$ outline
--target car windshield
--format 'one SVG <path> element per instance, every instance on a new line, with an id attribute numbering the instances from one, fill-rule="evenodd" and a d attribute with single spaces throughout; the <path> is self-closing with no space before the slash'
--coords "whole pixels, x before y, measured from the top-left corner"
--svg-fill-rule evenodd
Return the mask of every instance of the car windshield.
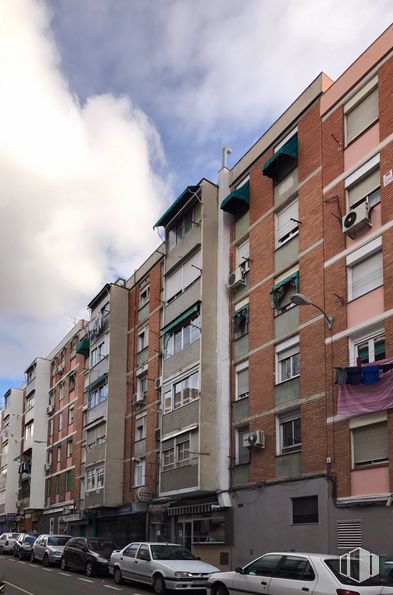
<path id="1" fill-rule="evenodd" d="M 371 586 L 386 585 L 393 586 L 393 567 L 387 564 L 385 560 L 381 556 L 380 561 L 380 572 L 376 575 L 359 583 L 359 560 L 355 559 L 351 560 L 350 569 L 348 569 L 343 565 L 343 561 L 341 559 L 341 569 L 340 566 L 340 559 L 338 558 L 324 560 L 325 563 L 342 584 L 355 586 Z M 344 575 L 350 573 L 353 578 L 350 578 Z"/>
<path id="2" fill-rule="evenodd" d="M 27 537 L 26 535 L 24 541 L 28 543 L 34 543 L 36 540 L 36 536 L 31 535 L 27 535 Z"/>
<path id="3" fill-rule="evenodd" d="M 152 545 L 151 550 L 153 559 L 158 560 L 196 560 L 197 558 L 188 550 L 180 546 L 162 545 Z"/>
<path id="4" fill-rule="evenodd" d="M 49 546 L 64 546 L 69 541 L 71 537 L 69 536 L 49 536 L 47 542 Z"/>
<path id="5" fill-rule="evenodd" d="M 112 541 L 99 539 L 90 539 L 87 541 L 88 547 L 89 549 L 96 552 L 107 552 L 111 553 L 115 548 L 116 550 L 116 546 Z"/>

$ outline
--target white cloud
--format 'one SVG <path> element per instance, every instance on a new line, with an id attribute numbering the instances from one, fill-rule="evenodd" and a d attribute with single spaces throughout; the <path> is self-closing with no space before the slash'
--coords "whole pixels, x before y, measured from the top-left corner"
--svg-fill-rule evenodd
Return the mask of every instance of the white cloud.
<path id="1" fill-rule="evenodd" d="M 160 241 L 151 228 L 162 209 L 162 200 L 169 195 L 169 181 L 165 173 L 165 159 L 158 132 L 148 117 L 125 97 L 117 98 L 109 94 L 89 97 L 82 106 L 71 92 L 59 68 L 59 55 L 51 35 L 48 11 L 44 4 L 30 0 L 3 0 L 0 4 L 0 182 L 1 189 L 0 210 L 1 231 L 0 238 L 2 290 L 0 294 L 0 376 L 21 373 L 32 357 L 46 354 L 67 330 L 67 314 L 77 315 L 105 282 L 109 280 L 108 271 L 128 276 Z"/>

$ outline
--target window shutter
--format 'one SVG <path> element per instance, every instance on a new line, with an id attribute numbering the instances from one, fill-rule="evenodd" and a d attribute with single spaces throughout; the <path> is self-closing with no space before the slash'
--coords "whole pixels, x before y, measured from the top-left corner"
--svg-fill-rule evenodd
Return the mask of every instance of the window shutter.
<path id="1" fill-rule="evenodd" d="M 182 290 L 182 269 L 181 267 L 166 277 L 166 300 L 170 300 L 173 297 L 180 291 Z"/>
<path id="2" fill-rule="evenodd" d="M 380 172 L 379 168 L 378 168 L 365 178 L 348 189 L 348 193 L 349 207 L 355 204 L 362 199 L 369 195 L 375 190 L 380 187 Z"/>
<path id="3" fill-rule="evenodd" d="M 347 133 L 347 144 L 355 138 L 364 130 L 376 120 L 378 119 L 379 112 L 378 103 L 378 88 L 375 88 L 369 95 L 348 113 L 346 117 Z"/>
<path id="4" fill-rule="evenodd" d="M 283 350 L 277 354 L 278 360 L 279 361 L 281 361 L 289 357 L 298 353 L 299 353 L 299 344 L 295 344 L 295 345 L 287 349 Z"/>
<path id="5" fill-rule="evenodd" d="M 246 262 L 246 261 L 249 257 L 249 240 L 247 240 L 237 247 L 236 253 L 237 259 L 237 266 L 238 266 Z"/>
<path id="6" fill-rule="evenodd" d="M 386 460 L 388 460 L 388 447 L 387 426 L 386 422 L 381 422 L 383 423 L 374 424 L 357 428 L 352 430 L 353 434 L 354 461 L 355 465 L 359 465 Z"/>
<path id="7" fill-rule="evenodd" d="M 183 290 L 190 285 L 199 277 L 201 273 L 199 269 L 201 269 L 201 253 L 200 249 L 197 253 L 192 256 L 189 260 L 184 263 L 183 268 Z"/>
<path id="8" fill-rule="evenodd" d="M 298 220 L 298 202 L 297 200 L 292 203 L 286 208 L 278 214 L 278 243 L 279 243 L 286 239 L 289 234 L 293 231 L 298 228 L 299 224 L 295 221 L 291 220 L 294 219 Z"/>
<path id="9" fill-rule="evenodd" d="M 238 387 L 238 396 L 242 396 L 246 395 L 249 391 L 249 372 L 248 368 L 245 368 L 237 373 Z"/>
<path id="10" fill-rule="evenodd" d="M 373 255 L 357 263 L 352 266 L 351 291 L 351 299 L 354 299 L 378 287 L 383 284 L 383 267 L 382 252 L 380 251 Z"/>

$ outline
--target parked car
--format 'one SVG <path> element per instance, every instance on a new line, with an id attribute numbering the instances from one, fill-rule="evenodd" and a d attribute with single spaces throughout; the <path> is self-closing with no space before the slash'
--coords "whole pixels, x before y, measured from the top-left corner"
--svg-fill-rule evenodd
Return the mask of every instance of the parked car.
<path id="1" fill-rule="evenodd" d="M 151 585 L 157 595 L 164 595 L 167 590 L 206 589 L 208 577 L 213 573 L 219 572 L 219 569 L 198 559 L 187 549 L 177 544 L 151 543 L 138 543 L 130 543 L 124 549 L 113 552 L 110 561 L 109 572 L 113 575 L 115 582 L 119 584 L 125 580 L 131 580 Z"/>
<path id="2" fill-rule="evenodd" d="M 19 558 L 20 560 L 25 559 L 30 559 L 31 554 L 33 545 L 36 540 L 37 536 L 25 533 L 21 533 L 18 538 L 15 542 L 13 552 L 14 556 Z"/>
<path id="3" fill-rule="evenodd" d="M 0 537 L 0 554 L 7 553 L 12 553 L 16 539 L 19 537 L 20 533 L 3 533 Z"/>
<path id="4" fill-rule="evenodd" d="M 340 559 L 336 556 L 324 554 L 294 553 L 279 552 L 265 554 L 243 567 L 239 567 L 233 572 L 220 572 L 211 576 L 208 582 L 213 595 L 222 595 L 246 593 L 278 595 L 292 595 L 296 593 L 308 592 L 320 595 L 375 595 L 380 594 L 393 595 L 393 584 L 386 575 L 381 574 L 360 583 L 347 577 L 340 573 Z M 351 567 L 356 573 L 356 559 Z"/>
<path id="5" fill-rule="evenodd" d="M 87 576 L 93 576 L 97 574 L 108 574 L 108 567 L 109 561 L 112 551 L 116 549 L 116 544 L 109 540 L 104 538 L 94 538 L 76 537 L 69 540 L 65 546 L 61 558 L 61 567 L 64 571 L 69 568 L 72 569 L 84 570 Z"/>
<path id="6" fill-rule="evenodd" d="M 38 561 L 42 562 L 44 566 L 48 566 L 52 564 L 60 564 L 61 558 L 63 553 L 64 547 L 72 537 L 71 535 L 63 535 L 43 534 L 38 536 L 33 546 L 30 556 L 30 561 L 34 563 L 34 562 Z"/>

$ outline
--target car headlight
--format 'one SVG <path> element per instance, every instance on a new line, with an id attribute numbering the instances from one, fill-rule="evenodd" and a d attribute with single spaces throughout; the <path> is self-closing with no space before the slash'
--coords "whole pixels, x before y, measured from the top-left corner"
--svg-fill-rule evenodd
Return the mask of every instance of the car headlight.
<path id="1" fill-rule="evenodd" d="M 192 573 L 184 571 L 178 571 L 174 573 L 174 576 L 177 578 L 189 578 L 193 576 Z"/>
<path id="2" fill-rule="evenodd" d="M 108 560 L 104 558 L 100 557 L 97 558 L 97 562 L 98 562 L 102 564 L 108 564 Z"/>

